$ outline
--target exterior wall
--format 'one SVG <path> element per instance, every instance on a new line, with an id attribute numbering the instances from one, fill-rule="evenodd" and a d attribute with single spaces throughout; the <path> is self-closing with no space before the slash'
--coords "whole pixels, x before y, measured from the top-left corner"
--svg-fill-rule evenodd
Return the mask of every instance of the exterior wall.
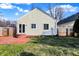
<path id="1" fill-rule="evenodd" d="M 57 30 L 56 28 L 55 19 L 54 19 L 40 11 L 36 9 L 30 12 L 30 13 L 26 15 L 21 18 L 19 18 L 21 19 L 17 21 L 17 34 L 21 34 L 34 35 L 56 35 L 57 33 L 56 29 Z M 25 24 L 26 25 L 25 28 L 25 33 L 19 33 L 19 24 Z M 49 24 L 49 30 L 44 30 L 43 28 L 43 24 Z M 31 24 L 36 24 L 36 29 L 32 29 L 31 27 Z"/>
<path id="2" fill-rule="evenodd" d="M 2 36 L 2 29 L 4 28 L 0 27 L 0 36 Z"/>
<path id="3" fill-rule="evenodd" d="M 64 28 L 58 28 L 58 35 L 61 36 L 66 36 L 66 29 Z"/>
<path id="4" fill-rule="evenodd" d="M 73 26 L 75 21 L 70 22 L 59 25 L 58 26 L 58 35 L 61 36 L 71 36 L 73 32 Z M 67 30 L 66 29 L 68 29 L 68 33 Z"/>

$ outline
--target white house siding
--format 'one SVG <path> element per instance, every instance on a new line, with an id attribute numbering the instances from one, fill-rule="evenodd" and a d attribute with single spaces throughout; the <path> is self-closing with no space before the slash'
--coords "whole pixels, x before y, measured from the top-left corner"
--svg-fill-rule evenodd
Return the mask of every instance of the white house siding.
<path id="1" fill-rule="evenodd" d="M 40 11 L 41 10 L 35 9 L 33 10 L 26 15 L 21 18 L 19 18 L 21 19 L 17 21 L 17 34 L 21 34 L 34 35 L 56 35 L 57 33 L 57 31 L 55 30 L 57 30 L 55 26 L 56 26 L 55 21 L 55 19 L 54 19 Z M 26 25 L 25 28 L 25 33 L 19 33 L 19 24 L 25 24 Z M 44 24 L 49 24 L 49 30 L 44 30 L 43 28 Z M 36 24 L 36 29 L 32 29 L 31 26 L 31 24 Z"/>
<path id="2" fill-rule="evenodd" d="M 3 36 L 2 33 L 3 28 L 1 26 L 0 28 L 0 36 Z"/>
<path id="3" fill-rule="evenodd" d="M 70 30 L 71 28 L 73 30 L 73 26 L 75 21 L 70 21 L 72 22 L 63 23 L 65 24 L 58 25 L 58 35 L 61 36 L 68 36 L 66 35 L 70 36 L 73 31 Z M 68 34 L 66 30 L 66 29 L 68 29 Z"/>

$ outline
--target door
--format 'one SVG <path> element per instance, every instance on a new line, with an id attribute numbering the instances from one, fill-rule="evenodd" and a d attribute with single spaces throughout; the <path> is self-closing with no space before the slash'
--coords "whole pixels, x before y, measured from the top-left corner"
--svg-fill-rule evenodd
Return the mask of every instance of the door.
<path id="1" fill-rule="evenodd" d="M 25 33 L 25 24 L 19 24 L 19 33 Z"/>
<path id="2" fill-rule="evenodd" d="M 68 28 L 66 28 L 66 36 L 68 36 Z"/>
<path id="3" fill-rule="evenodd" d="M 25 24 L 23 24 L 23 31 L 21 32 L 25 33 Z"/>

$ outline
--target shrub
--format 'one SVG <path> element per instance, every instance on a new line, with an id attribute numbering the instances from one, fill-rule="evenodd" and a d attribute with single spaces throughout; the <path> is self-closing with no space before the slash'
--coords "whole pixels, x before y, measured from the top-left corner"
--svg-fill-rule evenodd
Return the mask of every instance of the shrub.
<path id="1" fill-rule="evenodd" d="M 76 34 L 77 32 L 79 37 L 79 19 L 77 19 L 74 24 L 73 29 L 73 30 Z"/>

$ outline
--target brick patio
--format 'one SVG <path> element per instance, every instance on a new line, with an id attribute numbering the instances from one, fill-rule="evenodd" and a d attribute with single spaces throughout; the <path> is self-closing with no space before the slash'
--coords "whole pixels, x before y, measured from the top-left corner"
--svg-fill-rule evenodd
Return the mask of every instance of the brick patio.
<path id="1" fill-rule="evenodd" d="M 28 37 L 24 35 L 21 35 L 16 38 L 11 36 L 5 37 L 0 37 L 0 44 L 23 44 L 29 41 L 29 37 Z"/>

